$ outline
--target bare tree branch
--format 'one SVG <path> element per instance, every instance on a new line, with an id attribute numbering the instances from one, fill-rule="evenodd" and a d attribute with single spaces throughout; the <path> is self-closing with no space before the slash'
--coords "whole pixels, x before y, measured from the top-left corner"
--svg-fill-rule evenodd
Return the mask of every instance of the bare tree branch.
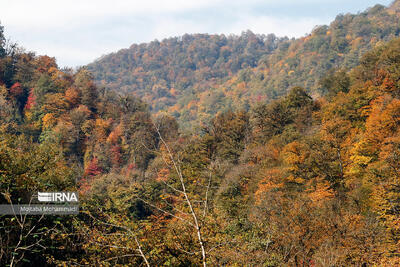
<path id="1" fill-rule="evenodd" d="M 158 127 L 155 126 L 160 139 L 160 140 L 163 144 L 167 150 L 169 156 L 175 170 L 179 178 L 181 184 L 182 190 L 181 190 L 188 206 L 193 219 L 193 225 L 197 233 L 197 236 L 198 240 L 201 250 L 203 267 L 206 267 L 207 263 L 206 253 L 204 245 L 201 231 L 198 219 L 193 207 L 192 203 L 187 193 L 185 184 L 181 168 L 179 163 L 180 163 L 179 157 L 178 159 L 178 163 L 174 158 L 170 148 L 166 142 L 163 138 L 160 132 Z"/>

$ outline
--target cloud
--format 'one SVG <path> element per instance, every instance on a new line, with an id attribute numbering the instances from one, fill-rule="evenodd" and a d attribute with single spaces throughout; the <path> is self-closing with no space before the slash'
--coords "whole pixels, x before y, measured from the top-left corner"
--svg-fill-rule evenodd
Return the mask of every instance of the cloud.
<path id="1" fill-rule="evenodd" d="M 92 0 L 78 1 L 74 0 L 68 1 L 40 0 L 35 1 L 25 0 L 21 1 L 9 0 L 3 0 L 2 7 L 0 13 L 3 20 L 11 24 L 26 28 L 33 27 L 53 28 L 59 26 L 65 26 L 66 22 L 71 23 L 74 25 L 100 18 L 116 16 L 125 16 L 129 15 L 133 16 L 146 14 L 150 15 L 164 13 L 186 12 L 195 9 L 210 7 L 220 4 L 224 0 L 159 0 L 133 1 L 115 0 L 111 1 L 107 0 Z"/>

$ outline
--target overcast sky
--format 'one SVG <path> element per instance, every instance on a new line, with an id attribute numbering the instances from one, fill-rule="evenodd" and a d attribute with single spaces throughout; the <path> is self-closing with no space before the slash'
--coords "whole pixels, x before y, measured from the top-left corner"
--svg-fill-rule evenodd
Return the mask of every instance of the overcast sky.
<path id="1" fill-rule="evenodd" d="M 128 47 L 134 43 L 148 42 L 156 39 L 161 40 L 167 37 L 183 35 L 185 33 L 210 33 L 239 34 L 243 31 L 249 29 L 256 33 L 274 33 L 279 36 L 300 37 L 310 32 L 315 25 L 329 24 L 339 13 L 356 13 L 376 4 L 389 5 L 393 0 L 125 0 L 1 0 L 0 21 L 4 27 L 7 36 L 27 49 L 38 53 L 56 57 L 59 65 L 73 67 L 89 63 L 102 55 Z"/>

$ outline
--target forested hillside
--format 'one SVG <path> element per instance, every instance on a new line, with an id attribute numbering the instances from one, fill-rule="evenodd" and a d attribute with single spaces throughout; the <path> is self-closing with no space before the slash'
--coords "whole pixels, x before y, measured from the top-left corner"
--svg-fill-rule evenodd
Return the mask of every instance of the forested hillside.
<path id="1" fill-rule="evenodd" d="M 0 266 L 7 266 L 297 266 L 400 266 L 400 39 L 380 43 L 355 61 L 355 68 L 324 74 L 319 82 L 324 89 L 324 95 L 319 97 L 309 95 L 315 87 L 292 87 L 275 100 L 260 98 L 257 104 L 218 113 L 198 132 L 184 133 L 174 117 L 167 114 L 151 115 L 149 107 L 136 96 L 98 88 L 89 71 L 83 68 L 76 71 L 59 69 L 54 58 L 29 53 L 6 41 L 0 27 L 0 203 L 29 203 L 30 192 L 79 191 L 81 210 L 78 216 L 0 216 Z M 384 14 L 382 8 L 375 8 L 376 14 Z M 371 9 L 365 18 L 375 17 Z M 284 40 L 274 41 L 279 48 Z M 291 44 L 307 43 L 302 39 Z"/>
<path id="2" fill-rule="evenodd" d="M 239 36 L 233 36 L 199 34 L 191 35 L 187 34 L 181 37 L 170 38 L 162 41 L 154 41 L 147 44 L 133 45 L 129 48 L 101 58 L 88 68 L 94 73 L 96 79 L 109 89 L 126 92 L 132 92 L 151 103 L 152 110 L 157 111 L 173 106 L 185 95 L 190 95 L 205 91 L 220 81 L 235 74 L 241 69 L 249 67 L 255 67 L 262 56 L 269 54 L 277 48 L 280 43 L 287 40 L 287 38 L 279 39 L 272 34 L 267 36 L 261 35 L 256 35 L 248 31 Z"/>
<path id="3" fill-rule="evenodd" d="M 389 7 L 378 5 L 356 15 L 350 14 L 340 15 L 328 26 L 317 26 L 310 35 L 298 39 L 278 38 L 273 35 L 256 35 L 248 31 L 239 36 L 209 35 L 205 34 L 185 35 L 181 37 L 132 46 L 101 58 L 87 67 L 93 72 L 98 84 L 112 90 L 133 92 L 147 103 L 153 113 L 163 110 L 173 114 L 183 126 L 197 125 L 201 122 L 208 122 L 218 112 L 241 108 L 248 109 L 249 105 L 262 101 L 270 101 L 286 94 L 292 86 L 301 86 L 307 88 L 307 92 L 315 96 L 323 94 L 325 89 L 319 83 L 320 78 L 329 70 L 334 68 L 349 69 L 356 66 L 361 55 L 383 42 L 393 39 L 400 34 L 400 2 L 396 1 Z"/>

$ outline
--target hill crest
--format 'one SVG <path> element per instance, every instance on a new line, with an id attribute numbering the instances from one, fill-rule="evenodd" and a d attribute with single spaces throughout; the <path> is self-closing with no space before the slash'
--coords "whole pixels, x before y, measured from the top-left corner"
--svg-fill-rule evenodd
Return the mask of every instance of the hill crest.
<path id="1" fill-rule="evenodd" d="M 173 114 L 184 125 L 191 125 L 207 121 L 218 112 L 230 109 L 245 109 L 251 103 L 262 101 L 270 101 L 285 94 L 291 87 L 301 86 L 314 95 L 321 95 L 325 91 L 319 84 L 319 79 L 331 68 L 342 68 L 349 69 L 357 65 L 360 56 L 380 43 L 388 41 L 398 36 L 400 32 L 398 5 L 400 0 L 387 7 L 376 5 L 358 14 L 341 14 L 328 26 L 318 26 L 307 36 L 295 39 L 281 38 L 274 35 L 258 35 L 249 31 L 243 32 L 241 36 L 230 35 L 186 34 L 180 37 L 175 37 L 143 44 L 135 44 L 130 47 L 103 57 L 87 67 L 93 72 L 98 83 L 112 90 L 131 92 L 148 102 L 153 112 L 167 111 Z"/>

